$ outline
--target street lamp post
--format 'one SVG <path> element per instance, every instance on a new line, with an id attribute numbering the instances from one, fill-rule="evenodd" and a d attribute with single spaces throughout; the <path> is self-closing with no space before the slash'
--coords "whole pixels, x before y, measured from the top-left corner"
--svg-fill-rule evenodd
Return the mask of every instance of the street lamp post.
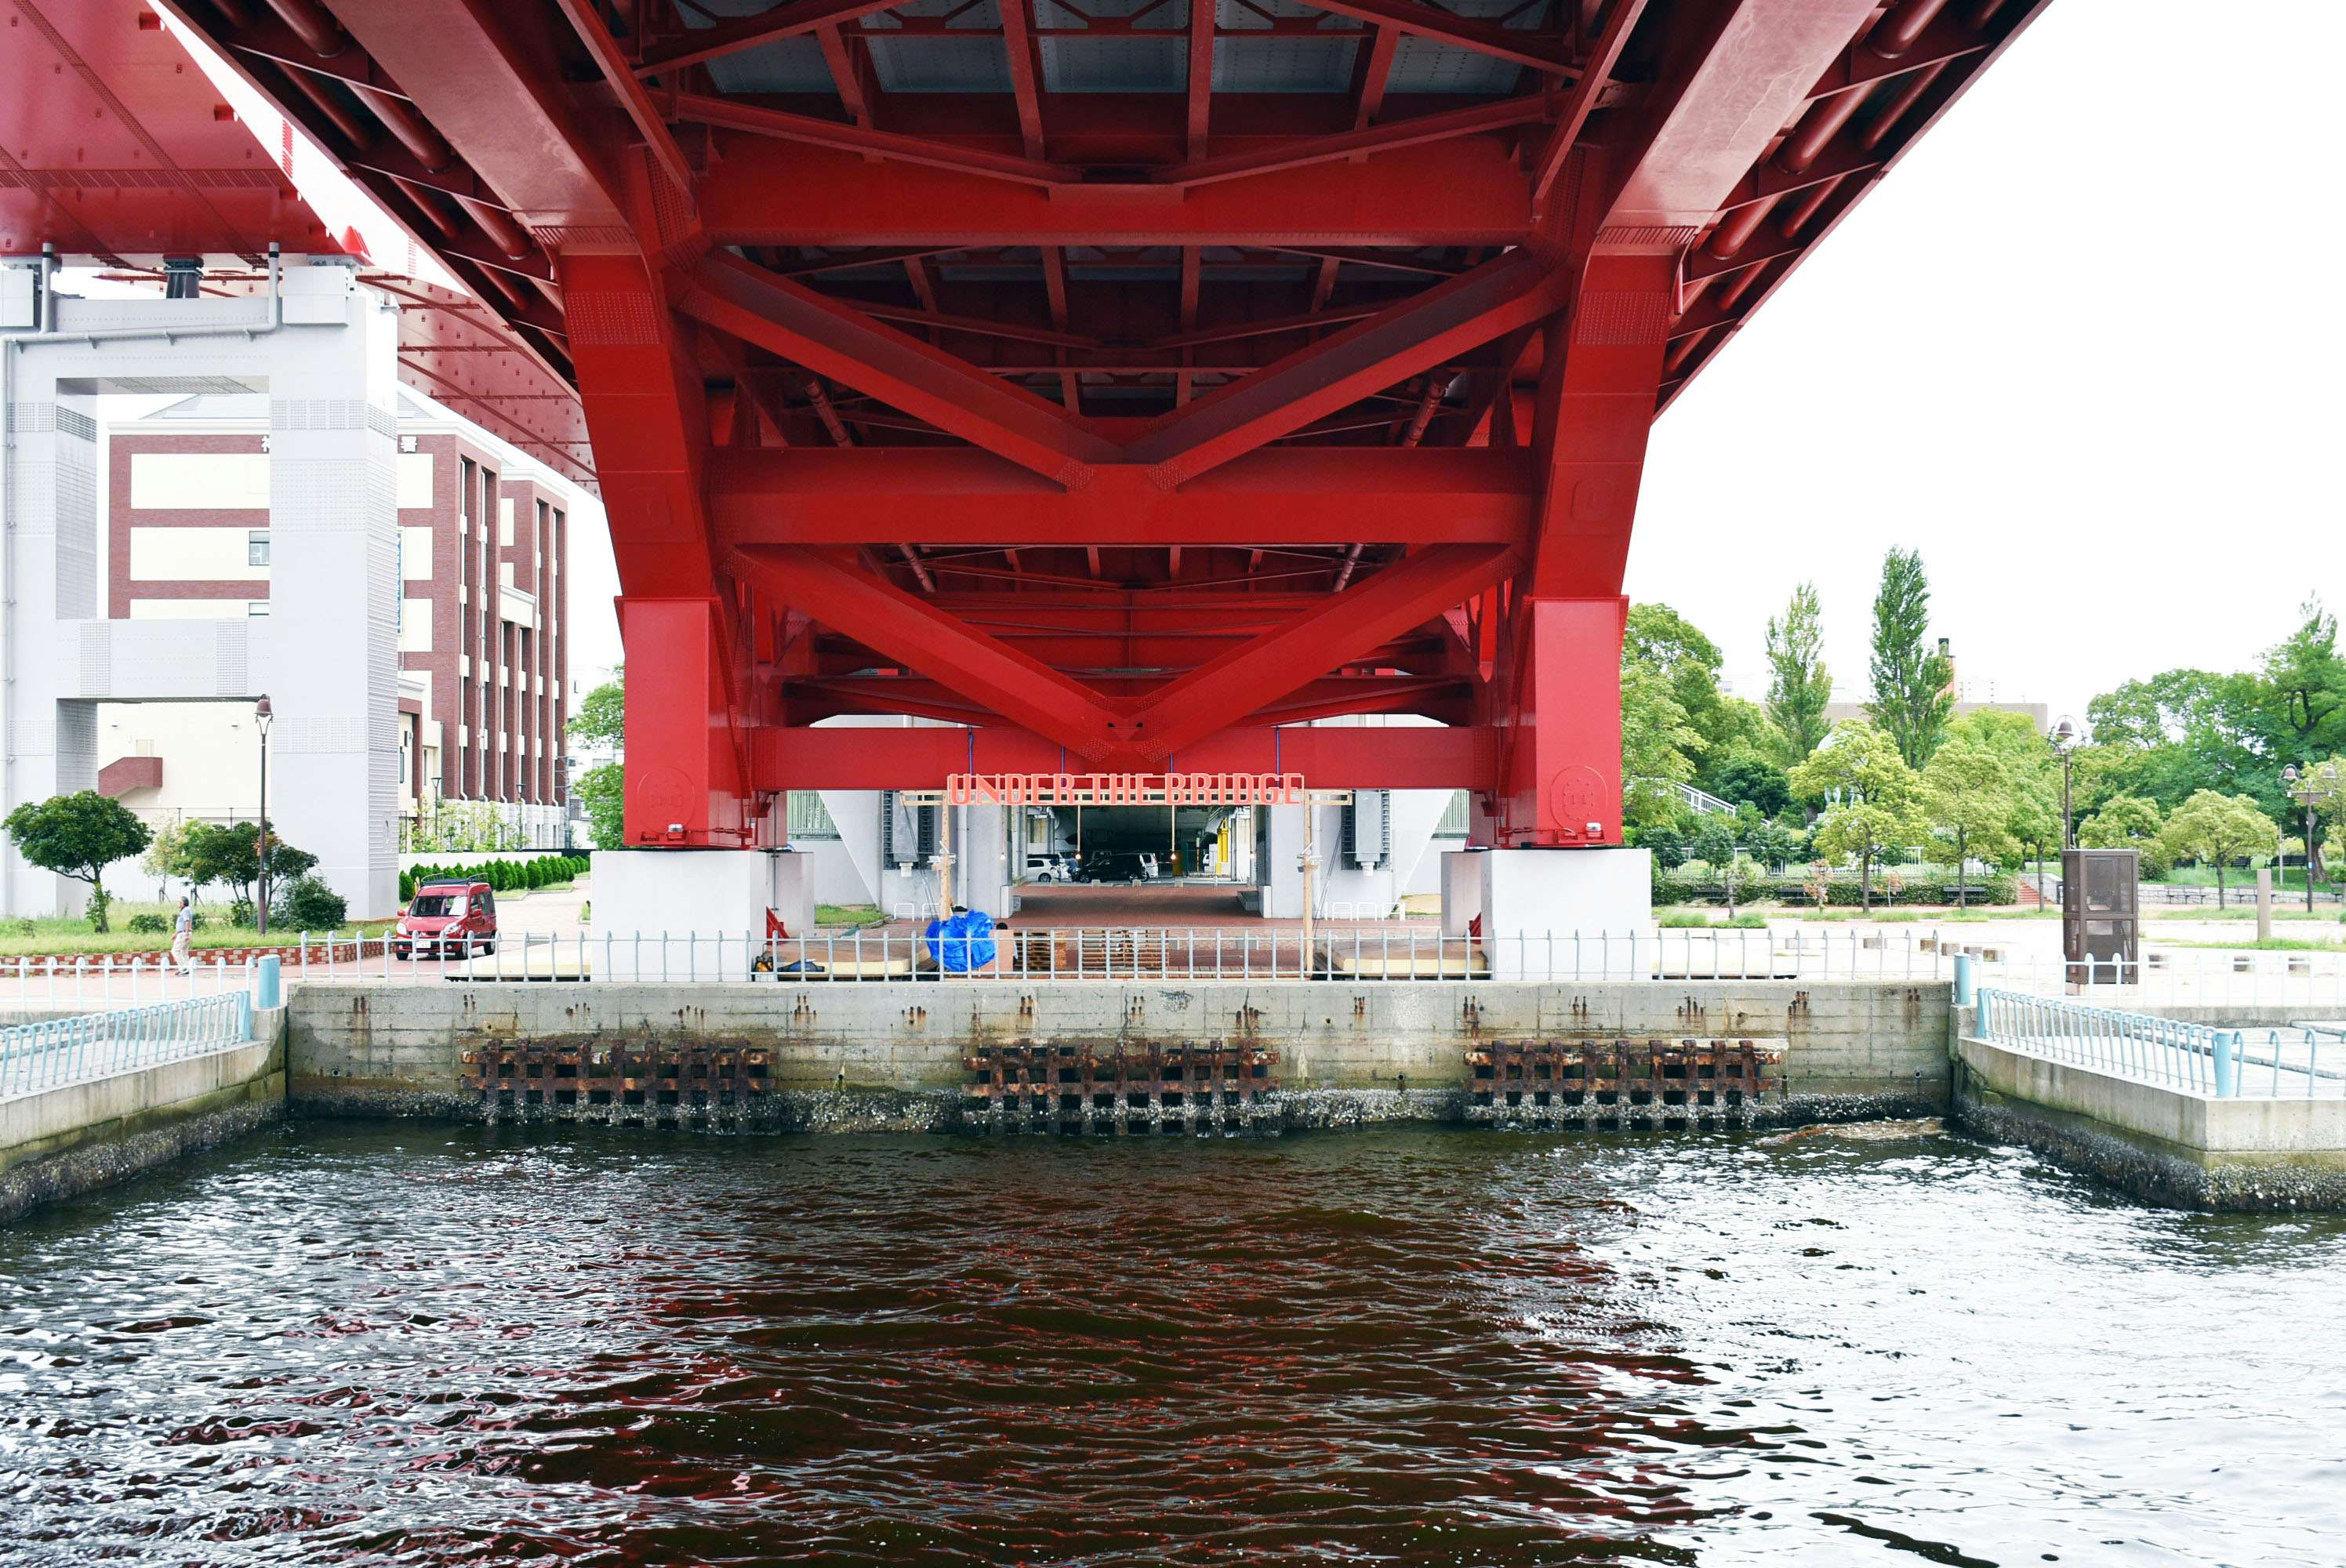
<path id="1" fill-rule="evenodd" d="M 2304 861 L 2307 911 L 2310 916 L 2316 910 L 2312 871 L 2315 821 L 2318 805 L 2334 804 L 2346 797 L 2346 779 L 2334 760 L 2315 768 L 2310 764 L 2302 772 L 2294 763 L 2284 767 L 2280 775 L 2286 792 L 2305 809 Z"/>
<path id="2" fill-rule="evenodd" d="M 2057 723 L 2051 735 L 2052 743 L 2062 762 L 2063 790 L 2062 808 L 2062 840 L 2064 849 L 2076 848 L 2072 805 L 2072 751 L 2077 737 L 2077 730 L 2073 719 L 2065 715 Z"/>
<path id="3" fill-rule="evenodd" d="M 260 739 L 260 822 L 257 852 L 258 860 L 256 917 L 258 932 L 265 938 L 267 931 L 269 881 L 268 878 L 269 834 L 267 807 L 268 736 L 273 715 L 270 699 L 264 693 L 257 699 L 255 716 Z"/>

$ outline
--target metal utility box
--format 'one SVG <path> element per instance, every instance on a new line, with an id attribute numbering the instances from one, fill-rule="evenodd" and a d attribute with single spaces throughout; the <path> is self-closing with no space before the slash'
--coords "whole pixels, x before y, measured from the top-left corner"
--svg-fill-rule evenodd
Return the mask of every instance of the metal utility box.
<path id="1" fill-rule="evenodd" d="M 2139 856 L 2135 850 L 2069 849 L 2064 850 L 2062 896 L 2064 952 L 2070 985 L 2137 983 L 2140 975 Z"/>

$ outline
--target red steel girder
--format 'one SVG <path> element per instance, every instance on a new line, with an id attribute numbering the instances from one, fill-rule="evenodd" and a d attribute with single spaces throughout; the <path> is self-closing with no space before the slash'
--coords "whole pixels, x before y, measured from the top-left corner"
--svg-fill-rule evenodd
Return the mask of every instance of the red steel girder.
<path id="1" fill-rule="evenodd" d="M 1529 537 L 1539 487 L 1529 452 L 1484 448 L 1290 447 L 1251 451 L 1169 492 L 1135 464 L 1096 467 L 1085 489 L 1076 492 L 985 452 L 962 448 L 730 450 L 712 454 L 708 483 L 710 514 L 725 544 L 849 545 L 877 537 L 924 545 L 1222 545 L 1395 543 L 1523 543 Z"/>
<path id="2" fill-rule="evenodd" d="M 1035 729 L 1094 761 L 1104 761 L 1116 751 L 1123 718 L 1118 708 L 1083 685 L 881 578 L 825 552 L 792 546 L 748 546 L 733 555 L 752 580 L 768 587 L 777 597 L 901 661 L 1011 722 Z"/>
<path id="3" fill-rule="evenodd" d="M 729 255 L 712 253 L 695 266 L 677 304 L 695 318 L 873 396 L 1064 484 L 1086 483 L 1095 464 L 1117 461 L 1117 448 L 1077 416 L 825 296 Z"/>
<path id="4" fill-rule="evenodd" d="M 1130 733 L 1148 756 L 1159 759 L 1382 644 L 1509 575 L 1523 557 L 1508 546 L 1448 545 L 1431 547 L 1361 582 L 1167 686 L 1131 713 Z"/>
<path id="5" fill-rule="evenodd" d="M 1545 317 L 1559 306 L 1568 292 L 1569 282 L 1536 253 L 1520 249 L 1423 292 L 1395 308 L 1216 391 L 1159 420 L 1127 448 L 1126 460 L 1152 465 L 1165 484 L 1183 482 L 1347 404 Z"/>
<path id="6" fill-rule="evenodd" d="M 1289 243 L 1380 246 L 1506 245 L 1524 238 L 1530 210 L 1525 181 L 1508 149 L 1494 137 L 1464 137 L 1397 149 L 1359 164 L 1333 163 L 1270 172 L 1185 190 L 1139 180 L 1035 188 L 958 170 L 865 161 L 859 155 L 719 131 L 713 134 L 717 154 L 697 189 L 705 229 L 718 244 L 836 247 L 1090 245 L 1258 245 Z"/>

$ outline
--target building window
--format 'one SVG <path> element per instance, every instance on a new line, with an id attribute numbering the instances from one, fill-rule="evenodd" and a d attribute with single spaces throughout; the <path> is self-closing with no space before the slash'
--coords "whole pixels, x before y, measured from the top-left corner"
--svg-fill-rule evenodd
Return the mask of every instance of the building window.
<path id="1" fill-rule="evenodd" d="M 266 599 L 248 601 L 247 610 L 249 618 L 267 618 L 270 613 L 270 602 Z"/>
<path id="2" fill-rule="evenodd" d="M 790 791 L 788 798 L 788 837 L 792 840 L 836 840 L 842 836 L 823 804 L 819 793 L 811 791 Z"/>
<path id="3" fill-rule="evenodd" d="M 270 565 L 270 535 L 268 530 L 255 530 L 248 532 L 248 565 L 265 568 Z"/>

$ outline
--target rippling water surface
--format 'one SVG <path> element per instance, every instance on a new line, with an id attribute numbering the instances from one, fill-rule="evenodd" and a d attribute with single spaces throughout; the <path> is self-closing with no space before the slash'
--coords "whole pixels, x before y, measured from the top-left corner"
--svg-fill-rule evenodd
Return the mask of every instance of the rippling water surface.
<path id="1" fill-rule="evenodd" d="M 1211 1145 L 725 1137 L 396 1126 L 291 1129 L 0 1229 L 0 1562 L 1336 1563 L 2336 1563 L 2346 1557 L 2346 1225 L 2184 1216 L 2134 1207 L 2014 1153 L 1941 1137 L 1891 1144 L 1663 1135 L 1534 1137 L 1423 1130 Z"/>

